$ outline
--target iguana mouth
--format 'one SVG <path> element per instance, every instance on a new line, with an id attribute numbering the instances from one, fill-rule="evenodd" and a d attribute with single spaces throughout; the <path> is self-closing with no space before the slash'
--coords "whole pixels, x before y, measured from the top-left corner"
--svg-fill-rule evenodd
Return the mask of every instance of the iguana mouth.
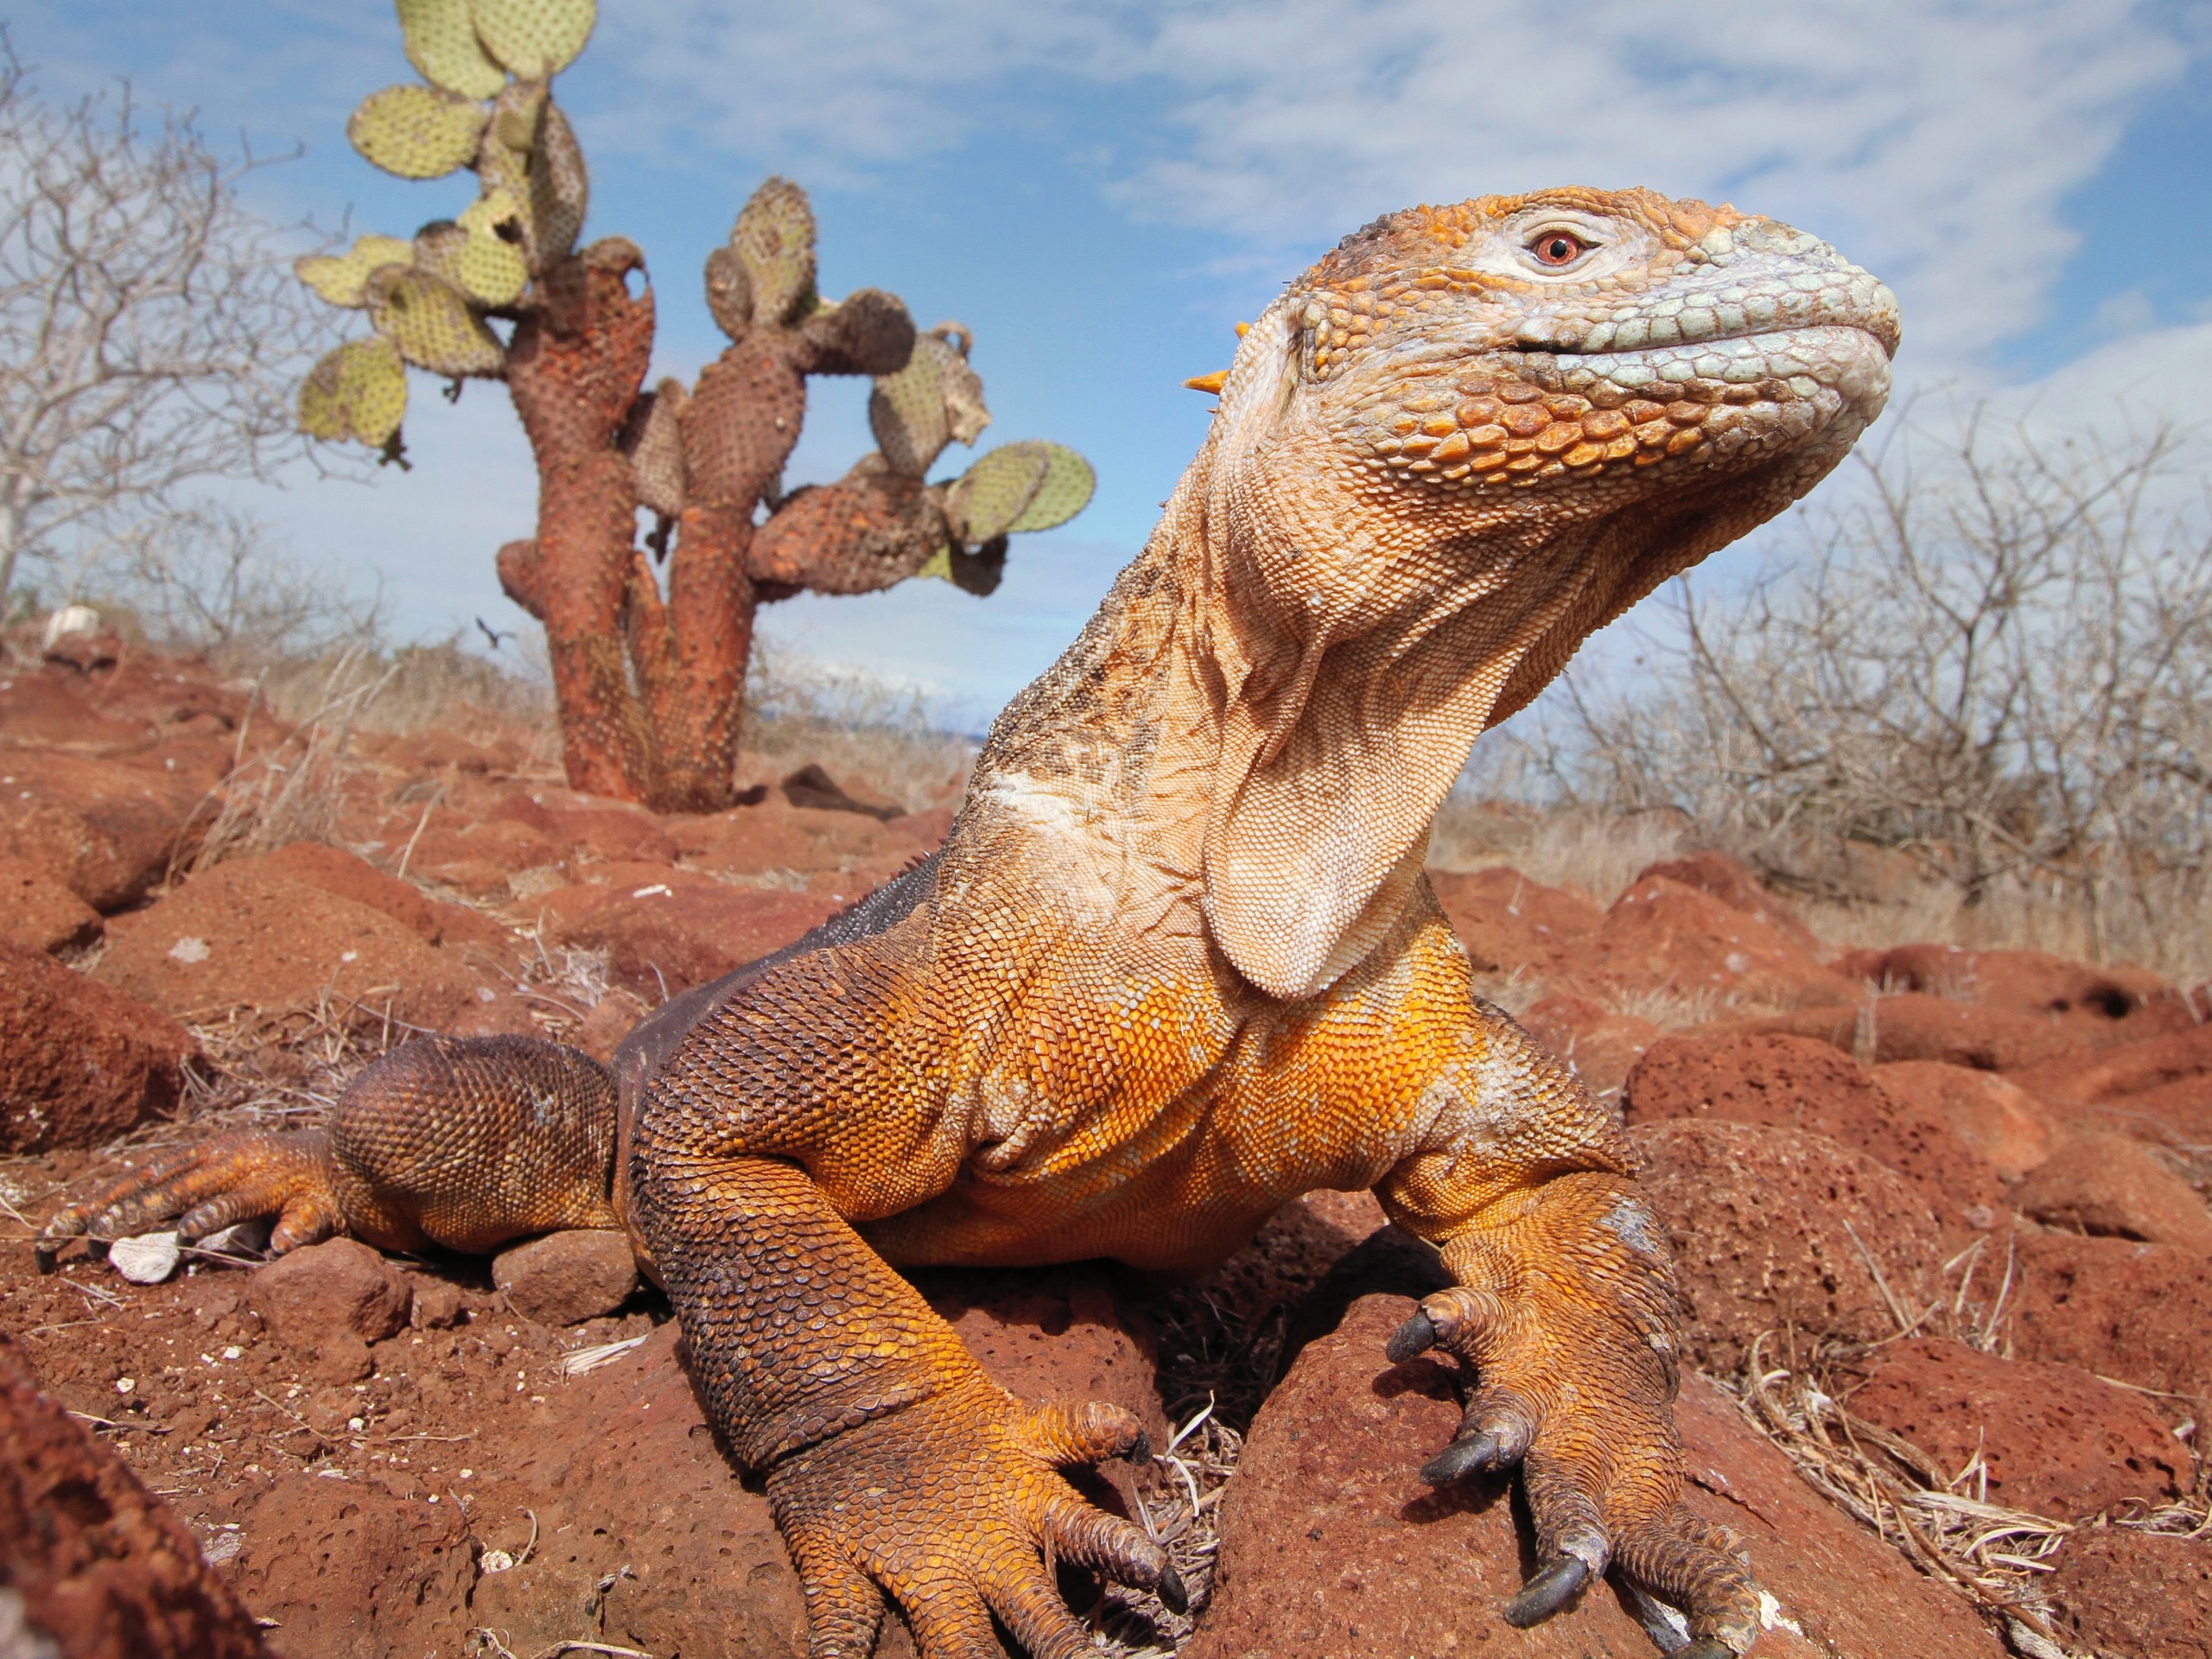
<path id="1" fill-rule="evenodd" d="M 1861 425 L 1879 411 L 1889 385 L 1889 343 L 1874 327 L 1826 320 L 1808 325 L 1621 349 L 1525 341 L 1471 357 L 1462 342 L 1440 339 L 1399 354 L 1352 414 L 1345 433 L 1370 469 L 1449 484 L 1530 483 L 1682 459 L 1755 458 L 1855 415 Z M 1452 378 L 1407 384 L 1432 356 L 1438 369 L 1452 363 Z"/>

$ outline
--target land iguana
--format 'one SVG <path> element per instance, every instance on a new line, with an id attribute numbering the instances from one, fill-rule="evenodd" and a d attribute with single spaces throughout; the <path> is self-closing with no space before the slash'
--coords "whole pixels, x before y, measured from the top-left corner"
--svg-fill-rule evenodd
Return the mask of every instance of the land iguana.
<path id="1" fill-rule="evenodd" d="M 1745 1654 L 1759 1631 L 1758 1591 L 1726 1540 L 1687 1510 L 1672 1414 L 1680 1308 L 1662 1231 L 1640 1197 L 1621 1118 L 1486 1001 L 1422 874 L 1430 823 L 1478 733 L 1529 702 L 1588 635 L 1667 578 L 1777 513 L 1830 471 L 1883 406 L 1900 325 L 1891 291 L 1814 237 L 1724 206 L 1576 188 L 1402 211 L 1352 234 L 1271 304 L 1237 348 L 1210 433 L 1147 543 L 1067 653 L 999 717 L 943 849 L 795 945 L 664 1006 L 604 1069 L 577 1052 L 524 1038 L 416 1040 L 360 1072 L 320 1134 L 230 1135 L 149 1165 L 111 1195 L 55 1216 L 42 1243 L 131 1235 L 178 1213 L 186 1236 L 267 1214 L 278 1250 L 343 1232 L 382 1247 L 479 1249 L 550 1228 L 621 1225 L 671 1299 L 709 1412 L 764 1484 L 805 1588 L 813 1659 L 868 1654 L 892 1596 L 928 1659 L 999 1654 L 993 1618 L 1043 1659 L 1090 1650 L 1054 1586 L 1055 1559 L 1181 1600 L 1173 1566 L 1141 1530 L 1084 1502 L 1058 1471 L 1137 1450 L 1140 1424 L 1116 1407 L 1026 1405 L 994 1384 L 897 1268 L 1115 1258 L 1147 1270 L 1202 1271 L 1241 1247 L 1271 1211 L 1308 1190 L 1371 1188 L 1397 1224 L 1437 1247 L 1457 1286 L 1428 1297 L 1389 1347 L 1398 1361 L 1434 1344 L 1465 1360 L 1478 1378 L 1456 1438 L 1421 1471 L 1433 1484 L 1517 1464 L 1535 1525 L 1537 1568 L 1503 1616 L 1533 1624 L 1608 1570 L 1687 1615 L 1692 1659 Z"/>

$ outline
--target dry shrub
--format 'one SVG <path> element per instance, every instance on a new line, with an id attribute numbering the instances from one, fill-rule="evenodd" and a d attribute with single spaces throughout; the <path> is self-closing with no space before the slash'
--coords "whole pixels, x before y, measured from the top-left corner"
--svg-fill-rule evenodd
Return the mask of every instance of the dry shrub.
<path id="1" fill-rule="evenodd" d="M 1648 643 L 1632 685 L 1576 673 L 1497 744 L 1511 757 L 1501 774 L 1523 800 L 1614 819 L 1670 809 L 1694 825 L 1694 841 L 1737 854 L 1820 908 L 1831 935 L 1918 933 L 1980 944 L 2037 945 L 2094 960 L 2129 958 L 2191 976 L 2212 962 L 2212 518 L 2198 497 L 2171 505 L 2188 446 L 2167 429 L 2111 442 L 2087 434 L 2046 444 L 2024 428 L 1996 432 L 1974 416 L 1945 432 L 1904 423 L 1886 448 L 1865 458 L 1858 489 L 1799 518 L 1756 581 L 1719 594 L 1679 581 L 1655 610 L 1673 638 Z"/>
<path id="2" fill-rule="evenodd" d="M 978 748 L 973 740 L 933 724 L 927 701 L 918 690 L 885 681 L 856 666 L 828 664 L 763 643 L 756 644 L 750 664 L 744 749 L 772 771 L 786 771 L 810 761 L 818 762 L 840 781 L 860 782 L 913 810 L 936 804 L 961 790 Z"/>

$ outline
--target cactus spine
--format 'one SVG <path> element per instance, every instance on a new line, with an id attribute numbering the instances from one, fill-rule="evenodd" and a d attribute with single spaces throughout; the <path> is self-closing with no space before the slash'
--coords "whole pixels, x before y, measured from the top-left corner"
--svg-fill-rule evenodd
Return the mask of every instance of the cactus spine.
<path id="1" fill-rule="evenodd" d="M 1081 456 L 1054 443 L 1014 443 L 984 455 L 960 478 L 927 481 L 947 445 L 973 442 L 990 420 L 966 329 L 950 323 L 920 336 L 897 296 L 867 288 L 829 302 L 818 291 L 816 219 L 804 190 L 777 177 L 755 190 L 704 270 L 707 308 L 731 343 L 689 389 L 672 378 L 645 390 L 656 317 L 652 289 L 631 292 L 644 256 L 619 236 L 578 246 L 590 200 L 585 158 L 550 83 L 583 49 L 596 19 L 593 0 L 395 0 L 406 57 L 424 79 L 371 93 L 347 124 L 353 144 L 372 164 L 409 180 L 474 173 L 475 200 L 407 238 L 367 235 L 346 251 L 297 261 L 299 279 L 333 306 L 363 310 L 375 332 L 325 356 L 299 389 L 299 423 L 319 439 L 363 442 L 399 461 L 409 365 L 447 378 L 503 380 L 534 447 L 540 481 L 537 534 L 499 550 L 499 570 L 507 593 L 545 625 L 571 785 L 668 810 L 713 810 L 728 805 L 755 608 L 801 590 L 855 594 L 927 574 L 988 594 L 1003 569 L 1008 535 L 1061 524 L 1088 502 L 1093 475 Z M 870 422 L 879 447 L 834 484 L 785 493 L 782 474 L 804 420 L 807 378 L 825 373 L 871 376 Z M 654 513 L 658 529 L 638 545 L 638 506 Z"/>

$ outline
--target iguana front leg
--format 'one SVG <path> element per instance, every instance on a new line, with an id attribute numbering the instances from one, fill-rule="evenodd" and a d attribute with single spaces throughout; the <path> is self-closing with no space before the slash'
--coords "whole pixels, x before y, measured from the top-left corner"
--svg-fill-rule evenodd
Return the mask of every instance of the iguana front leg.
<path id="1" fill-rule="evenodd" d="M 1184 1605 L 1184 1589 L 1165 1553 L 1130 1524 L 1088 1505 L 1057 1471 L 1120 1455 L 1146 1455 L 1142 1427 L 1132 1414 L 1108 1405 L 1027 1407 L 990 1381 L 943 1319 L 846 1224 L 805 1169 L 777 1158 L 703 1154 L 689 1144 L 700 1122 L 673 1136 L 648 1117 L 641 1126 L 635 1180 L 639 1217 L 693 1353 L 695 1377 L 741 1459 L 765 1471 L 768 1496 L 801 1577 L 810 1612 L 810 1659 L 863 1659 L 873 1649 L 887 1591 L 905 1611 L 925 1659 L 997 1659 L 995 1614 L 1036 1659 L 1068 1659 L 1091 1646 L 1054 1587 L 1050 1563 L 1067 1560 Z"/>
<path id="2" fill-rule="evenodd" d="M 1748 1652 L 1761 1629 L 1757 1586 L 1723 1536 L 1681 1504 L 1682 1459 L 1670 1412 L 1677 1385 L 1677 1335 L 1684 1316 L 1663 1232 L 1637 1192 L 1617 1118 L 1595 1105 L 1571 1076 L 1500 1016 L 1483 1071 L 1510 1099 L 1484 1103 L 1485 1146 L 1446 1119 L 1442 1146 L 1403 1163 L 1378 1192 L 1395 1219 L 1438 1245 L 1457 1286 L 1431 1294 L 1390 1341 L 1388 1357 L 1400 1363 L 1436 1345 L 1463 1358 L 1478 1374 L 1457 1437 L 1421 1471 L 1431 1484 L 1445 1485 L 1474 1471 L 1519 1466 L 1536 1532 L 1537 1572 L 1503 1610 L 1509 1624 L 1531 1625 L 1566 1606 L 1608 1569 L 1685 1613 L 1694 1640 L 1675 1659 L 1726 1659 Z"/>

